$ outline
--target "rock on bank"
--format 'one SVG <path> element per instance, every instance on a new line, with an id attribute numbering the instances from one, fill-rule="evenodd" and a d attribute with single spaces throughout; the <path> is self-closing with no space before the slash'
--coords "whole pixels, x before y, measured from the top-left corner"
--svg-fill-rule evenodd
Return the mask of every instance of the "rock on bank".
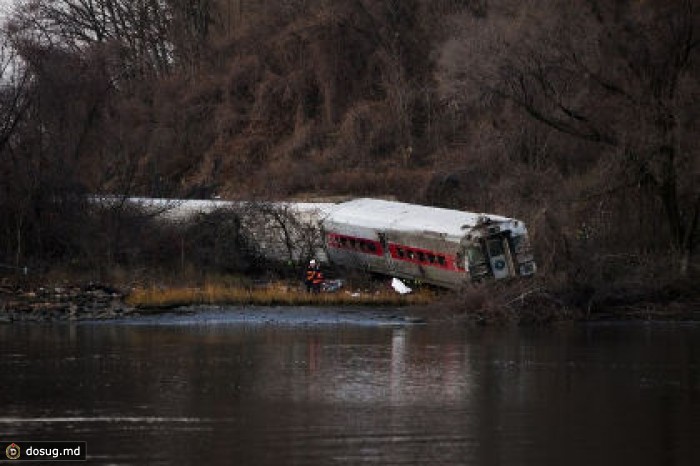
<path id="1" fill-rule="evenodd" d="M 118 289 L 102 284 L 90 283 L 86 285 L 71 285 L 49 286 L 40 287 L 32 291 L 27 291 L 18 287 L 4 286 L 0 287 L 0 323 L 40 321 L 70 320 L 107 319 L 117 318 L 132 313 L 134 309 L 125 304 L 125 294 Z"/>

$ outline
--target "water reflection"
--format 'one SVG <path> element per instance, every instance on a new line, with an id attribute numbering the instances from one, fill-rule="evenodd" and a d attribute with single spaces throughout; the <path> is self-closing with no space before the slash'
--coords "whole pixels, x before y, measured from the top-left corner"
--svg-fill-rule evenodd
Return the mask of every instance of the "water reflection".
<path id="1" fill-rule="evenodd" d="M 0 326 L 0 369 L 4 380 L 0 394 L 0 431 L 9 438 L 86 440 L 91 461 L 107 464 L 160 463 L 320 464 L 377 462 L 395 464 L 598 464 L 696 464 L 700 454 L 700 327 L 691 325 L 599 325 L 549 329 L 473 329 L 408 326 L 286 326 L 169 324 L 167 318 L 152 325 L 108 324 Z"/>
<path id="2" fill-rule="evenodd" d="M 375 343 L 362 341 L 354 343 L 350 342 L 329 341 L 322 336 L 313 334 L 307 335 L 305 340 L 290 342 L 286 352 L 277 352 L 271 342 L 273 354 L 261 354 L 254 364 L 261 376 L 254 379 L 252 389 L 257 395 L 270 400 L 284 400 L 290 398 L 296 401 L 310 401 L 328 403 L 386 403 L 397 406 L 422 403 L 428 398 L 434 403 L 449 404 L 466 396 L 469 389 L 469 372 L 464 370 L 466 363 L 466 350 L 455 345 L 424 345 L 410 338 L 412 330 L 404 328 L 397 328 L 384 332 L 386 336 Z M 270 383 L 273 378 L 287 383 Z"/>

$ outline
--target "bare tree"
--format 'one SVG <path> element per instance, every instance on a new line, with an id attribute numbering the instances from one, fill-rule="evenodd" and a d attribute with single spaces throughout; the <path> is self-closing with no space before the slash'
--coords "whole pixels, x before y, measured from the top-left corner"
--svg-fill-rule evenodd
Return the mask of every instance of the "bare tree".
<path id="1" fill-rule="evenodd" d="M 17 8 L 12 17 L 12 27 L 30 40 L 45 46 L 58 47 L 82 53 L 93 47 L 103 47 L 110 52 L 114 65 L 115 78 L 138 77 L 167 74 L 178 62 L 192 66 L 208 33 L 211 20 L 211 0 L 31 0 Z"/>
<path id="2" fill-rule="evenodd" d="M 491 8 L 488 22 L 472 15 L 464 15 L 463 41 L 452 41 L 449 60 L 442 63 L 450 78 L 443 82 L 452 98 L 462 102 L 477 95 L 464 96 L 459 85 L 478 85 L 487 95 L 515 105 L 534 120 L 568 137 L 597 147 L 597 153 L 590 153 L 589 158 L 607 172 L 597 194 L 620 192 L 644 185 L 662 203 L 670 250 L 678 252 L 684 272 L 695 241 L 700 194 L 694 179 L 692 161 L 698 156 L 697 121 L 699 56 L 700 6 L 695 0 L 675 2 L 606 2 L 594 0 L 575 2 L 553 0 L 516 5 L 512 2 L 503 2 Z M 540 23 L 541 29 L 531 28 L 535 23 Z"/>
<path id="3" fill-rule="evenodd" d="M 323 248 L 323 239 L 319 228 L 312 218 L 306 219 L 292 204 L 261 202 L 251 202 L 244 205 L 242 213 L 243 224 L 248 231 L 250 236 L 255 239 L 264 255 L 271 259 L 277 260 L 291 264 L 296 264 L 305 262 Z"/>

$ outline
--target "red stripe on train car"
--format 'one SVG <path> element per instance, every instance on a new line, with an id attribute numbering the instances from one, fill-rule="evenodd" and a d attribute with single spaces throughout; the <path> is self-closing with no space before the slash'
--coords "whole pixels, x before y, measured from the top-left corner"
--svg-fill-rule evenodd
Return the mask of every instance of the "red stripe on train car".
<path id="1" fill-rule="evenodd" d="M 398 244 L 390 243 L 389 248 L 390 254 L 392 258 L 397 260 L 455 271 L 464 271 L 464 268 L 459 265 L 455 257 L 450 255 L 434 251 L 413 247 Z"/>
<path id="2" fill-rule="evenodd" d="M 328 246 L 333 248 L 347 250 L 360 253 L 378 256 L 383 256 L 384 252 L 380 242 L 370 239 L 338 234 L 332 233 L 327 233 L 327 242 Z"/>

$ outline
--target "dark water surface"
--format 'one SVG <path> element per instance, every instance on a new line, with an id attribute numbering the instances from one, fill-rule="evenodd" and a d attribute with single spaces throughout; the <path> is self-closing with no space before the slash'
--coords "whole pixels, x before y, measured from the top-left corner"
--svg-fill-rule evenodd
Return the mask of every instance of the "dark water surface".
<path id="1" fill-rule="evenodd" d="M 641 323 L 572 325 L 543 329 L 469 329 L 453 326 L 401 325 L 375 318 L 313 319 L 246 322 L 217 312 L 199 316 L 164 316 L 107 323 L 0 325 L 0 437 L 4 440 L 87 440 L 88 464 L 225 464 L 248 465 L 417 464 L 547 465 L 700 465 L 700 324 Z"/>

